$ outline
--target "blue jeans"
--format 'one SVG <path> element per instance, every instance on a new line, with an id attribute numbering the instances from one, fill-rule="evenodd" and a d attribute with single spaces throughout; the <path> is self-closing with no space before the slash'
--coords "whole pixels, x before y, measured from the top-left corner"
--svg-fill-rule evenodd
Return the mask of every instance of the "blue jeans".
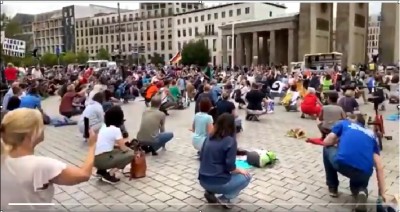
<path id="1" fill-rule="evenodd" d="M 174 136 L 173 133 L 169 132 L 162 132 L 164 133 L 160 133 L 156 138 L 156 143 L 152 145 L 151 145 L 155 151 L 159 150 L 161 147 L 165 147 L 165 144 L 170 141 L 173 137 Z"/>
<path id="2" fill-rule="evenodd" d="M 207 191 L 217 194 L 221 194 L 226 198 L 231 200 L 232 199 L 236 198 L 243 189 L 247 187 L 251 180 L 251 178 L 241 174 L 233 174 L 231 177 L 230 181 L 225 184 L 219 185 L 215 185 L 204 183 L 200 181 L 200 185 Z"/>
<path id="3" fill-rule="evenodd" d="M 323 161 L 325 169 L 326 177 L 326 182 L 329 188 L 337 188 L 339 185 L 338 172 L 350 180 L 350 188 L 353 194 L 357 193 L 360 191 L 367 191 L 369 180 L 372 174 L 368 174 L 358 169 L 352 167 L 345 164 L 337 163 L 335 160 L 337 149 L 336 147 L 323 147 Z"/>

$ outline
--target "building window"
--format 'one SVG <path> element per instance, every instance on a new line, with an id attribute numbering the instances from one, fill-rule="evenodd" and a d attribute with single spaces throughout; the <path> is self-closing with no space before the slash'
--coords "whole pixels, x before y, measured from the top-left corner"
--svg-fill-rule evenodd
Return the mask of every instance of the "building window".
<path id="1" fill-rule="evenodd" d="M 177 36 L 180 37 L 181 37 L 181 33 L 179 29 L 177 32 Z"/>
<path id="2" fill-rule="evenodd" d="M 186 19 L 184 17 L 182 20 L 183 25 L 184 24 L 186 24 Z"/>
<path id="3" fill-rule="evenodd" d="M 217 48 L 217 42 L 216 41 L 218 40 L 214 39 L 213 40 L 213 51 L 215 52 Z"/>
<path id="4" fill-rule="evenodd" d="M 221 14 L 221 18 L 225 18 L 226 13 L 225 12 L 224 10 Z"/>
<path id="5" fill-rule="evenodd" d="M 198 16 L 195 16 L 194 21 L 197 22 L 198 22 Z"/>
<path id="6" fill-rule="evenodd" d="M 161 42 L 161 51 L 164 51 L 165 49 L 165 43 L 163 42 Z"/>
<path id="7" fill-rule="evenodd" d="M 270 18 L 271 16 L 272 18 L 272 14 L 273 14 L 271 10 L 269 13 Z"/>
<path id="8" fill-rule="evenodd" d="M 168 50 L 172 50 L 172 41 L 168 41 Z"/>
<path id="9" fill-rule="evenodd" d="M 186 37 L 186 30 L 184 28 L 182 31 L 182 36 L 185 37 Z"/>
<path id="10" fill-rule="evenodd" d="M 204 21 L 204 15 L 201 15 L 201 19 L 200 17 L 201 21 Z"/>
<path id="11" fill-rule="evenodd" d="M 237 9 L 237 16 L 240 16 L 241 14 L 241 8 Z"/>
<path id="12" fill-rule="evenodd" d="M 233 10 L 229 10 L 229 17 L 232 17 L 233 15 Z"/>
<path id="13" fill-rule="evenodd" d="M 211 14 L 208 14 L 207 16 L 207 20 L 211 20 Z"/>
<path id="14" fill-rule="evenodd" d="M 245 10 L 245 14 L 249 14 L 250 12 L 250 7 L 246 7 Z"/>
<path id="15" fill-rule="evenodd" d="M 190 16 L 188 19 L 188 23 L 191 23 L 192 22 L 192 18 Z"/>
<path id="16" fill-rule="evenodd" d="M 218 19 L 218 13 L 214 13 L 214 19 Z"/>
<path id="17" fill-rule="evenodd" d="M 188 30 L 189 36 L 192 36 L 192 28 L 189 28 Z"/>

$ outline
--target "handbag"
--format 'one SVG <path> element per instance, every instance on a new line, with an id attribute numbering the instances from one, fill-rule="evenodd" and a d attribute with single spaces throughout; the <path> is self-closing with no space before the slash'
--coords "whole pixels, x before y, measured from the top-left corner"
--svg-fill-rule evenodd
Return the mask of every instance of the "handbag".
<path id="1" fill-rule="evenodd" d="M 132 161 L 131 160 L 130 179 L 131 181 L 133 178 L 138 179 L 136 178 L 141 178 L 146 177 L 147 166 L 146 162 L 145 153 L 140 146 L 136 146 L 138 147 L 134 150 L 134 157 Z"/>

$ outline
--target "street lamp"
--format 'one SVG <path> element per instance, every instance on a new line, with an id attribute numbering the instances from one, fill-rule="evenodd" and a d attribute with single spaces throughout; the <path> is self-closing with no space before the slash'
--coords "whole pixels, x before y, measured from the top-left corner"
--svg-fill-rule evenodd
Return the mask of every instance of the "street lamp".
<path id="1" fill-rule="evenodd" d="M 118 25 L 119 31 L 119 42 L 118 55 L 118 59 L 119 61 L 117 62 L 121 62 L 122 44 L 121 26 L 121 19 L 120 8 L 120 4 L 119 2 L 117 3 L 118 9 L 118 23 L 119 27 Z"/>

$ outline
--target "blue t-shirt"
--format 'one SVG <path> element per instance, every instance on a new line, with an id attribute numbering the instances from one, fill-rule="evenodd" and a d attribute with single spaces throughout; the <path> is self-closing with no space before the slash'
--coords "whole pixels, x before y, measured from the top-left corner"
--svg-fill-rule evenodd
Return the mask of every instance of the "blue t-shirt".
<path id="1" fill-rule="evenodd" d="M 208 134 L 207 130 L 208 126 L 208 125 L 213 123 L 213 119 L 212 116 L 208 115 L 207 113 L 199 112 L 195 114 L 194 121 L 194 127 L 195 129 L 192 138 L 193 144 L 196 150 L 201 150 L 204 140 L 207 138 Z"/>
<path id="2" fill-rule="evenodd" d="M 27 95 L 21 98 L 20 108 L 24 108 L 39 109 L 41 108 L 41 98 L 38 96 L 27 94 Z"/>
<path id="3" fill-rule="evenodd" d="M 365 128 L 358 124 L 352 122 L 348 120 L 343 120 L 336 123 L 332 128 L 332 133 L 336 134 L 339 139 L 337 154 L 335 158 L 336 162 L 344 164 L 360 170 L 368 174 L 372 174 L 373 172 L 374 162 L 373 157 L 374 153 L 379 154 L 380 150 L 379 150 L 375 134 L 372 130 Z"/>

